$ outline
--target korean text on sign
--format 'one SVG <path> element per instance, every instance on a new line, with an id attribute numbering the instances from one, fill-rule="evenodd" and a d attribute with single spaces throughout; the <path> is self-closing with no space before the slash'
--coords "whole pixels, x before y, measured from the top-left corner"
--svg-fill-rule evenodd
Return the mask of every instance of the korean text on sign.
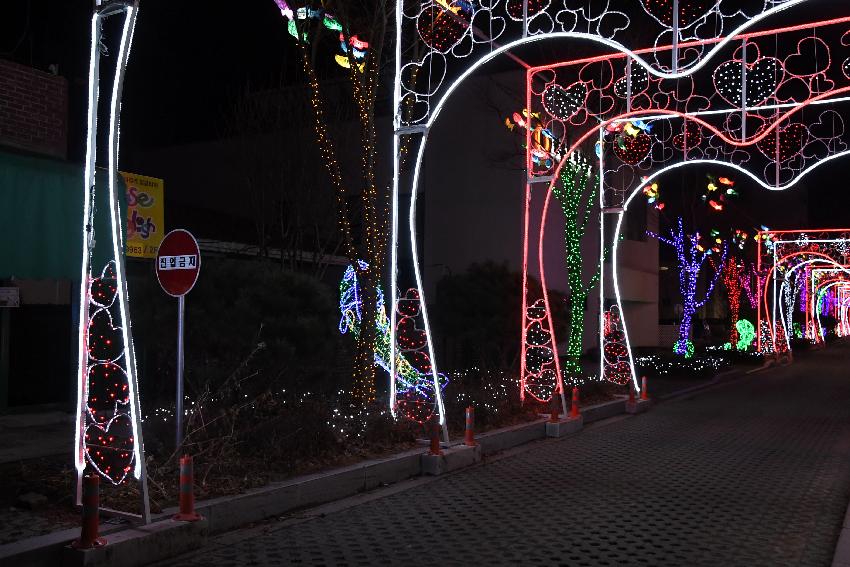
<path id="1" fill-rule="evenodd" d="M 181 255 L 177 256 L 161 256 L 159 259 L 159 270 L 164 271 L 171 270 L 192 269 L 196 269 L 198 265 L 196 255 Z"/>

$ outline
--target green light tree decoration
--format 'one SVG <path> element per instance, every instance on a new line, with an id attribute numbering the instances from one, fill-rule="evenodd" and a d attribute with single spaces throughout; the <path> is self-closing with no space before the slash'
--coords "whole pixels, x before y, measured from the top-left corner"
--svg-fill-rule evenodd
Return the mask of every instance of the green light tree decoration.
<path id="1" fill-rule="evenodd" d="M 593 182 L 592 168 L 588 160 L 578 152 L 573 152 L 560 171 L 559 180 L 553 187 L 553 194 L 559 203 L 566 217 L 565 230 L 565 246 L 570 305 L 570 328 L 565 369 L 568 374 L 577 375 L 581 372 L 580 358 L 583 351 L 583 339 L 585 308 L 589 294 L 599 281 L 601 270 L 601 264 L 597 266 L 591 277 L 586 282 L 583 275 L 581 245 L 586 232 L 597 193 L 597 184 Z"/>

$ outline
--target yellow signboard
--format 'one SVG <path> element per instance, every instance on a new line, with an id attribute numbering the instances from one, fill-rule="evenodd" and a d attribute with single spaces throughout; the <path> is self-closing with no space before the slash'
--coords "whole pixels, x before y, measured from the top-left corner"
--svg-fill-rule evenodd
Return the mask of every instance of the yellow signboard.
<path id="1" fill-rule="evenodd" d="M 130 257 L 147 258 L 152 258 L 156 257 L 159 246 L 165 234 L 164 213 L 164 180 L 125 172 L 120 172 L 125 181 L 127 196 L 127 213 L 128 217 L 127 230 L 126 255 Z"/>

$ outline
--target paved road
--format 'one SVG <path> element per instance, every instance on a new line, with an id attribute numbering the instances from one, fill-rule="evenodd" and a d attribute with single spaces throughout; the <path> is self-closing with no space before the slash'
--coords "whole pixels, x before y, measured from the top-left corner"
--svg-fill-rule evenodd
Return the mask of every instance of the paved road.
<path id="1" fill-rule="evenodd" d="M 829 565 L 850 494 L 850 345 L 841 345 L 818 353 L 787 368 L 745 378 L 686 399 L 661 404 L 647 414 L 594 426 L 573 437 L 542 442 L 514 455 L 432 481 L 415 481 L 408 490 L 389 489 L 358 504 L 300 522 L 284 520 L 226 535 L 199 551 L 167 563 L 178 566 L 309 565 L 418 565 L 721 566 Z"/>

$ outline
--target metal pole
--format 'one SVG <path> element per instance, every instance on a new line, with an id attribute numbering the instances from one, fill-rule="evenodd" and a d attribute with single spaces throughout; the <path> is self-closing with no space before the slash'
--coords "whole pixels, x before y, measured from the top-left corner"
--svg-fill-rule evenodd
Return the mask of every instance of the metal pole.
<path id="1" fill-rule="evenodd" d="M 177 371 L 176 414 L 176 448 L 179 450 L 182 444 L 183 438 L 183 415 L 184 381 L 183 377 L 184 369 L 184 325 L 185 295 L 178 296 L 178 326 L 177 349 Z"/>
<path id="2" fill-rule="evenodd" d="M 672 69 L 673 73 L 678 73 L 679 45 L 679 0 L 673 0 L 672 29 L 673 34 L 672 63 Z"/>

